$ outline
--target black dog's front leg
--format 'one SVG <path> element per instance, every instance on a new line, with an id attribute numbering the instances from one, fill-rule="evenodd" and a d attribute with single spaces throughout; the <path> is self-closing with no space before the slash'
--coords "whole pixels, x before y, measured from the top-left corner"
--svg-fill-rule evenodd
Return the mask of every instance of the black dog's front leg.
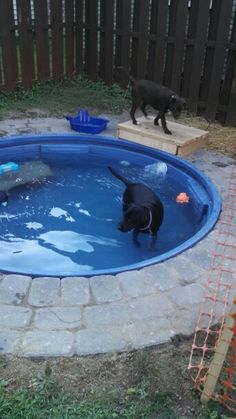
<path id="1" fill-rule="evenodd" d="M 146 111 L 146 109 L 147 103 L 143 102 L 140 107 L 145 117 L 148 117 L 148 115 Z"/>
<path id="2" fill-rule="evenodd" d="M 156 250 L 156 243 L 157 237 L 157 233 L 152 233 L 151 236 L 151 238 L 149 246 L 149 250 Z"/>
<path id="3" fill-rule="evenodd" d="M 158 122 L 160 118 L 160 114 L 159 111 L 155 119 L 154 120 L 154 125 L 157 125 L 155 126 L 159 125 L 159 122 Z"/>
<path id="4" fill-rule="evenodd" d="M 136 248 L 137 246 L 137 248 L 140 247 L 140 243 L 138 239 L 139 231 L 135 229 L 134 231 L 133 229 L 133 242 Z"/>
<path id="5" fill-rule="evenodd" d="M 161 112 L 160 115 L 162 126 L 163 129 L 166 134 L 170 135 L 172 134 L 171 132 L 167 127 L 165 116 L 165 113 L 163 112 Z"/>
<path id="6" fill-rule="evenodd" d="M 138 123 L 135 117 L 135 113 L 137 109 L 140 105 L 141 101 L 139 94 L 134 88 L 132 91 L 132 106 L 130 112 L 130 114 L 133 124 L 137 125 Z"/>

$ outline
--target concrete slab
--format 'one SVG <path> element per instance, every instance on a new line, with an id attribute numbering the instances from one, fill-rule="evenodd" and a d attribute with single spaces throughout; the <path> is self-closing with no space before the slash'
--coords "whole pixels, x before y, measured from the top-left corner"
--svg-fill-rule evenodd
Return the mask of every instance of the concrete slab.
<path id="1" fill-rule="evenodd" d="M 117 125 L 117 135 L 118 137 L 165 151 L 181 156 L 185 156 L 202 147 L 206 144 L 208 133 L 207 131 L 202 130 L 171 121 L 167 121 L 167 125 L 172 133 L 172 135 L 165 134 L 161 126 L 156 126 L 153 124 L 155 116 L 143 117 L 137 118 L 138 125 L 134 125 L 131 120 L 121 123 Z"/>

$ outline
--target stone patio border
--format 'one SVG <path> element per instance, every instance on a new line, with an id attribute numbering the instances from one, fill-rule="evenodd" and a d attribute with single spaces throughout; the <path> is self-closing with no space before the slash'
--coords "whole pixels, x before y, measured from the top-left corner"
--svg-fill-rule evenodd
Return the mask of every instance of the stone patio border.
<path id="1" fill-rule="evenodd" d="M 218 224 L 215 229 L 204 239 L 192 248 L 165 262 L 135 271 L 124 272 L 113 276 L 107 275 L 95 276 L 90 278 L 74 277 L 62 278 L 40 277 L 33 279 L 29 276 L 9 274 L 0 276 L 0 353 L 28 357 L 49 357 L 81 355 L 132 350 L 169 341 L 176 334 L 190 334 L 194 331 L 207 278 L 211 257 L 218 231 Z M 230 172 L 230 166 L 235 163 L 233 159 L 220 154 L 201 151 L 189 156 L 188 160 L 211 177 L 224 199 L 226 180 Z M 71 132 L 65 120 L 53 118 L 41 119 L 0 121 L 0 134 L 9 135 L 54 132 Z M 117 122 L 115 118 L 107 135 L 113 134 Z"/>

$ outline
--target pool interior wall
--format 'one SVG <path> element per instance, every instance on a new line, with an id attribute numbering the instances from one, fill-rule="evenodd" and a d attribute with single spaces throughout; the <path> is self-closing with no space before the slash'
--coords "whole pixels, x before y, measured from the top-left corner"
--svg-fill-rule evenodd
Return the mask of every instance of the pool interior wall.
<path id="1" fill-rule="evenodd" d="M 157 161 L 161 161 L 166 163 L 170 172 L 173 170 L 175 176 L 180 184 L 183 184 L 191 195 L 191 203 L 195 212 L 201 214 L 201 225 L 197 232 L 191 237 L 173 249 L 154 257 L 150 257 L 137 263 L 130 264 L 107 269 L 97 269 L 87 272 L 79 269 L 77 273 L 68 271 L 62 272 L 61 276 L 89 276 L 104 274 L 115 274 L 119 272 L 135 269 L 139 269 L 145 266 L 161 262 L 174 256 L 191 247 L 204 237 L 214 226 L 219 216 L 221 208 L 221 202 L 220 197 L 211 180 L 193 166 L 177 157 L 160 151 L 125 140 L 105 136 L 65 134 L 63 135 L 43 135 L 12 137 L 2 138 L 0 145 L 0 153 L 1 163 L 6 163 L 9 161 L 23 161 L 42 160 L 43 162 L 62 161 L 68 157 L 74 164 L 78 159 L 82 160 L 98 158 L 105 165 L 109 162 L 135 161 L 136 166 L 142 166 L 149 165 Z M 0 262 L 0 270 L 7 272 L 23 273 L 37 276 L 43 273 L 36 266 L 29 272 L 23 268 L 20 272 L 12 266 L 10 269 L 4 269 Z M 57 272 L 47 272 L 47 276 L 60 276 Z"/>

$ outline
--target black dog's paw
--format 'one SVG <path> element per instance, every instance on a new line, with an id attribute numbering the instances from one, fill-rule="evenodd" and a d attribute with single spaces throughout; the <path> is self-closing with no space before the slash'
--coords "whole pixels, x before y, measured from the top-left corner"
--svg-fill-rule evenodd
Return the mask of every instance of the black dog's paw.
<path id="1" fill-rule="evenodd" d="M 157 126 L 159 126 L 159 124 L 158 120 L 155 119 L 154 121 L 154 125 Z"/>
<path id="2" fill-rule="evenodd" d="M 171 135 L 172 135 L 172 132 L 170 130 L 166 129 L 164 132 L 166 133 L 164 134 Z"/>

